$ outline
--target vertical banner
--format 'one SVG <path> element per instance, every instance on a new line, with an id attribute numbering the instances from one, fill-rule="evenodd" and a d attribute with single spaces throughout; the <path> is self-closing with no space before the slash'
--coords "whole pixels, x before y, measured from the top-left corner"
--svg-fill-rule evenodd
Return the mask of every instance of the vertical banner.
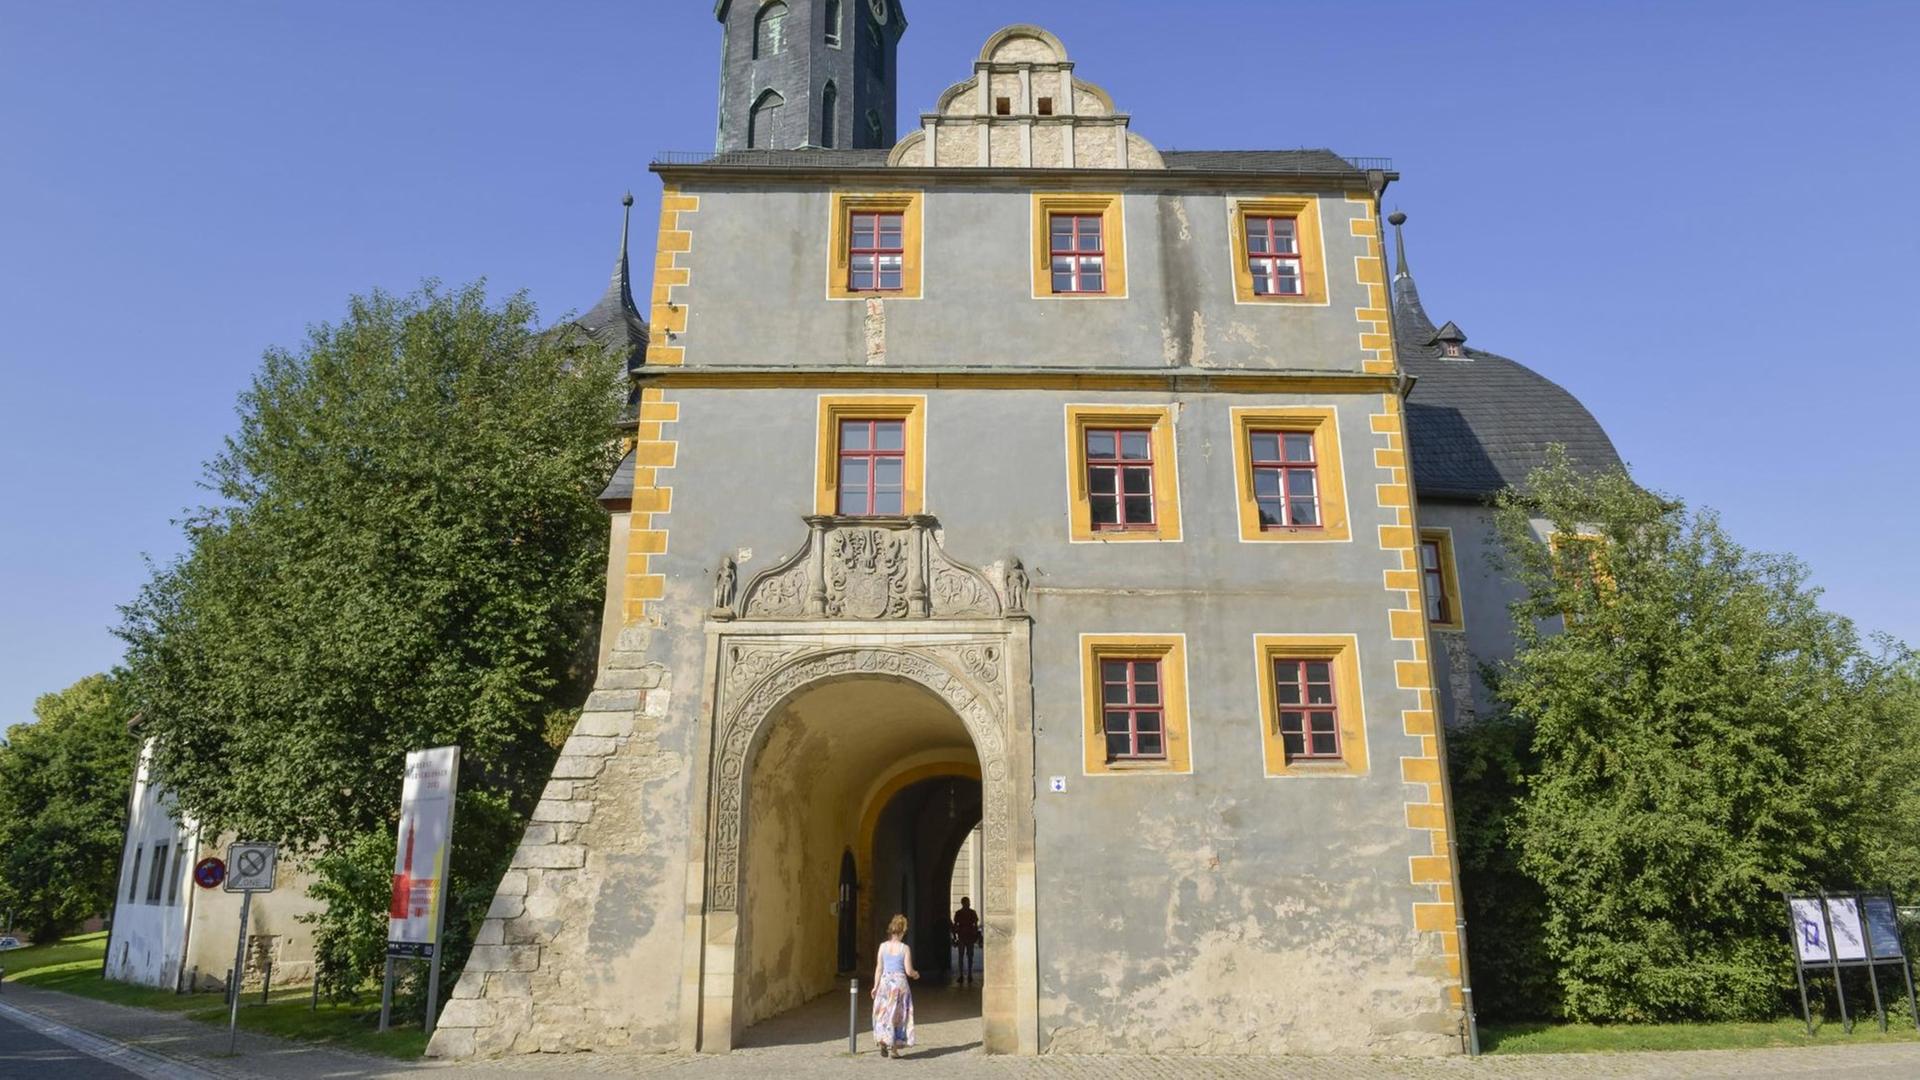
<path id="1" fill-rule="evenodd" d="M 409 752 L 406 763 L 389 912 L 388 956 L 435 958 L 439 942 L 450 855 L 451 831 L 459 761 L 459 747 L 445 747 Z"/>

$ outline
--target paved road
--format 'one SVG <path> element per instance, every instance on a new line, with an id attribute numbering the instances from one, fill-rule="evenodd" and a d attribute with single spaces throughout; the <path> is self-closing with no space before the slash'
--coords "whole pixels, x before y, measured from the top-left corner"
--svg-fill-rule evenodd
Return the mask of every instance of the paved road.
<path id="1" fill-rule="evenodd" d="M 0 1015 L 0 1077 L 40 1080 L 142 1080 L 138 1075 L 38 1033 L 8 1016 Z"/>
<path id="2" fill-rule="evenodd" d="M 1109 1057 L 992 1058 L 979 1053 L 977 1012 L 966 999 L 935 989 L 921 995 L 919 1047 L 899 1065 L 873 1053 L 871 1035 L 862 1035 L 858 1056 L 846 1056 L 846 997 L 840 993 L 752 1029 L 747 1048 L 726 1056 L 540 1055 L 475 1064 L 401 1063 L 242 1033 L 239 1057 L 227 1058 L 223 1029 L 168 1015 L 8 985 L 4 1004 L 137 1048 L 143 1058 L 127 1063 L 147 1080 L 507 1080 L 583 1080 L 587 1077 L 663 1074 L 669 1080 L 843 1080 L 850 1074 L 894 1077 L 1011 1080 L 1589 1080 L 1740 1080 L 1781 1077 L 1797 1080 L 1913 1080 L 1920 1075 L 1920 1042 L 1845 1045 L 1746 1051 L 1497 1056 L 1477 1059 Z M 0 1077 L 71 1080 L 78 1077 L 126 1080 L 127 1074 L 101 1062 L 78 1061 L 79 1071 L 60 1074 L 30 1058 L 24 1073 L 0 1048 Z M 149 1071 L 155 1061 L 180 1063 L 176 1074 Z"/>

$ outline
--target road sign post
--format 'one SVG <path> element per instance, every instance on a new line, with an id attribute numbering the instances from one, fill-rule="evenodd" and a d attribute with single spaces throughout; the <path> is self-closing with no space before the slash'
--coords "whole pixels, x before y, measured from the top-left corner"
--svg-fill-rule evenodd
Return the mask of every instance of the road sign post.
<path id="1" fill-rule="evenodd" d="M 235 959 L 229 989 L 229 1056 L 235 1052 L 241 984 L 244 978 L 245 951 L 252 896 L 258 892 L 271 892 L 274 887 L 278 848 L 274 844 L 241 842 L 230 845 L 226 864 L 221 866 L 218 859 L 207 859 L 196 865 L 196 882 L 210 888 L 200 871 L 210 863 L 219 867 L 216 876 L 209 867 L 209 877 L 224 878 L 224 890 L 243 894 Z"/>

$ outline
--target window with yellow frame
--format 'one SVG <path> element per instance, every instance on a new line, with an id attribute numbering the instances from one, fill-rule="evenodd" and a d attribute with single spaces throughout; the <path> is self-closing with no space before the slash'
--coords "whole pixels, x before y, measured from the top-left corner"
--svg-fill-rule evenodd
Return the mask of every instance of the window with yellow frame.
<path id="1" fill-rule="evenodd" d="M 1185 640 L 1182 634 L 1085 634 L 1081 636 L 1083 683 L 1083 764 L 1086 775 L 1144 772 L 1190 774 L 1192 767 L 1187 694 Z"/>
<path id="2" fill-rule="evenodd" d="M 1230 208 L 1230 233 L 1237 302 L 1318 305 L 1328 303 L 1327 282 L 1318 199 L 1310 195 L 1237 199 Z"/>
<path id="3" fill-rule="evenodd" d="M 919 299 L 923 294 L 923 243 L 924 193 L 917 191 L 871 192 L 834 192 L 831 203 L 828 297 L 836 299 Z"/>
<path id="4" fill-rule="evenodd" d="M 1068 405 L 1066 411 L 1066 437 L 1068 441 L 1070 539 L 1075 542 L 1170 542 L 1182 539 L 1173 408 L 1165 405 Z"/>
<path id="5" fill-rule="evenodd" d="M 1269 776 L 1359 776 L 1368 773 L 1368 756 L 1364 704 L 1358 669 L 1357 642 L 1355 635 L 1259 634 L 1254 638 L 1265 772 Z"/>
<path id="6" fill-rule="evenodd" d="M 1115 299 L 1127 296 L 1126 242 L 1123 199 L 1119 194 L 1035 193 L 1032 197 L 1032 286 L 1035 299 Z"/>
<path id="7" fill-rule="evenodd" d="M 1429 528 L 1420 530 L 1419 555 L 1427 617 L 1430 625 L 1442 629 L 1460 629 L 1465 625 L 1451 529 Z"/>
<path id="8" fill-rule="evenodd" d="M 822 395 L 819 400 L 814 513 L 823 515 L 890 516 L 925 513 L 925 395 Z M 858 475 L 846 475 L 849 469 L 858 470 Z"/>
<path id="9" fill-rule="evenodd" d="M 1351 537 L 1336 410 L 1330 407 L 1276 406 L 1272 407 L 1237 407 L 1231 410 L 1240 536 L 1245 542 L 1287 542 L 1346 541 Z"/>

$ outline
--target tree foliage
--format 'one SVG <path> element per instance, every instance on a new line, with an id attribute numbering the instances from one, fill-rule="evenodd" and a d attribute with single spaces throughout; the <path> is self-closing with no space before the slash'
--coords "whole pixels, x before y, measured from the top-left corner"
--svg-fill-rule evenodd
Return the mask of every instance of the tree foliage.
<path id="1" fill-rule="evenodd" d="M 37 722 L 12 726 L 0 748 L 0 911 L 11 912 L 19 928 L 36 940 L 52 940 L 90 917 L 111 911 L 116 888 L 129 790 L 138 754 L 137 741 L 127 728 L 132 715 L 123 681 L 116 675 L 94 674 L 63 690 L 43 695 L 35 703 Z"/>
<path id="2" fill-rule="evenodd" d="M 1877 664 L 1865 654 L 1850 623 L 1821 609 L 1803 566 L 1790 558 L 1749 552 L 1733 541 L 1711 513 L 1694 513 L 1635 486 L 1623 473 L 1583 477 L 1558 456 L 1497 508 L 1505 567 L 1526 589 L 1513 611 L 1519 652 L 1494 677 L 1494 692 L 1519 734 L 1519 760 L 1529 760 L 1511 803 L 1506 862 L 1493 847 L 1483 873 L 1524 875 L 1539 887 L 1544 918 L 1542 946 L 1565 1015 L 1578 1019 L 1647 1020 L 1759 1017 L 1775 1013 L 1794 983 L 1780 896 L 1785 889 L 1846 886 L 1874 874 L 1913 871 L 1905 844 L 1891 833 L 1894 796 L 1911 799 L 1915 725 L 1910 664 Z"/>
<path id="3" fill-rule="evenodd" d="M 479 284 L 447 292 L 431 284 L 404 298 L 378 292 L 352 300 L 341 323 L 315 327 L 299 352 L 271 350 L 239 404 L 239 428 L 208 468 L 207 485 L 220 500 L 187 520 L 188 553 L 161 569 L 123 614 L 129 666 L 164 780 L 208 833 L 237 832 L 327 856 L 317 864 L 335 899 L 364 903 L 364 875 L 385 876 L 376 837 L 391 851 L 405 753 L 425 746 L 463 746 L 462 799 L 524 815 L 551 767 L 550 717 L 577 708 L 589 688 L 606 558 L 606 518 L 593 498 L 616 462 L 611 434 L 621 404 L 619 361 L 577 335 L 536 333 L 533 307 L 521 296 L 490 307 Z M 456 823 L 456 891 L 498 871 L 514 830 Z M 343 909 L 321 926 L 322 948 L 368 960 L 352 929 L 364 915 Z M 454 910 L 448 922 L 453 936 L 475 912 Z"/>

